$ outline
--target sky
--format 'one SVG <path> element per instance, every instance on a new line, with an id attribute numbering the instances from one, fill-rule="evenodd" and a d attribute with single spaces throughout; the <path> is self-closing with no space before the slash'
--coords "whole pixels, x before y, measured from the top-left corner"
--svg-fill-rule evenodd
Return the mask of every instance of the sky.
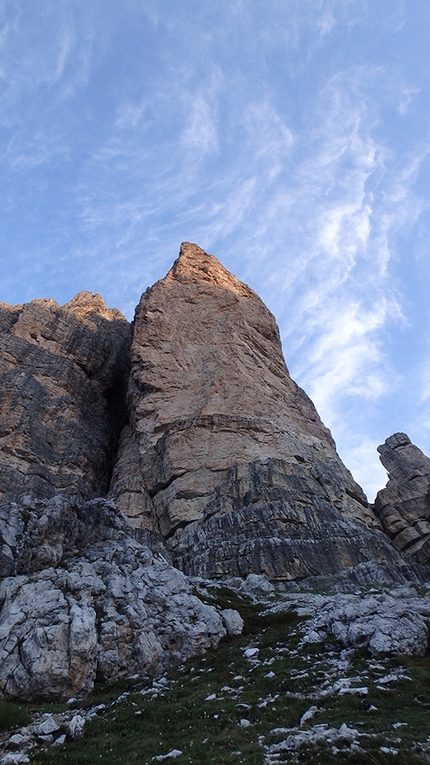
<path id="1" fill-rule="evenodd" d="M 0 0 L 0 301 L 16 304 L 47 296 L 63 304 L 83 289 L 101 293 L 110 307 L 119 307 L 130 320 L 142 292 L 170 269 L 182 241 L 195 241 L 259 294 L 278 320 L 287 364 L 293 378 L 307 391 L 334 437 L 341 457 L 371 499 L 387 480 L 375 448 L 394 432 L 403 431 L 430 456 L 430 54 L 430 0 L 215 0 L 75 0 Z"/>

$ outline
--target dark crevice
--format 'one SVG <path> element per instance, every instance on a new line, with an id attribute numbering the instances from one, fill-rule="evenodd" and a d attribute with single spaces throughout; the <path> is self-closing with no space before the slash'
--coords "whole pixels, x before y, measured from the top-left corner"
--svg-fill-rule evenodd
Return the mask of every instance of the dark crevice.
<path id="1" fill-rule="evenodd" d="M 178 474 L 174 474 L 170 479 L 165 482 L 161 482 L 156 484 L 152 489 L 148 491 L 150 497 L 153 498 L 160 492 L 166 489 L 178 478 L 185 474 L 186 471 Z"/>
<path id="2" fill-rule="evenodd" d="M 125 372 L 111 387 L 103 393 L 107 403 L 109 440 L 107 459 L 107 472 L 106 491 L 110 484 L 112 474 L 117 458 L 120 436 L 123 429 L 129 422 L 128 411 L 126 401 L 127 384 L 128 376 Z"/>
<path id="3" fill-rule="evenodd" d="M 176 499 L 183 499 L 187 501 L 195 499 L 199 497 L 210 496 L 214 491 L 199 492 L 191 489 L 187 489 L 179 492 L 176 495 Z"/>
<path id="4" fill-rule="evenodd" d="M 345 490 L 346 494 L 356 501 L 362 506 L 367 509 L 369 507 L 369 503 L 358 493 L 346 488 Z"/>
<path id="5" fill-rule="evenodd" d="M 174 536 L 177 532 L 186 528 L 191 523 L 193 523 L 193 521 L 181 521 L 164 536 L 164 541 L 166 542 Z"/>

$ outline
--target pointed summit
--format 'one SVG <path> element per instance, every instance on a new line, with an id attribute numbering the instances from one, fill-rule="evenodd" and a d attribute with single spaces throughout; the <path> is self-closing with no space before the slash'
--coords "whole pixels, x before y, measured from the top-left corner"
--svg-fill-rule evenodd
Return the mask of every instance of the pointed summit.
<path id="1" fill-rule="evenodd" d="M 179 255 L 165 279 L 173 278 L 179 281 L 192 280 L 197 280 L 210 283 L 230 290 L 241 296 L 248 297 L 257 297 L 255 293 L 246 285 L 241 282 L 223 266 L 215 256 L 207 253 L 195 243 L 183 242 L 181 245 Z"/>

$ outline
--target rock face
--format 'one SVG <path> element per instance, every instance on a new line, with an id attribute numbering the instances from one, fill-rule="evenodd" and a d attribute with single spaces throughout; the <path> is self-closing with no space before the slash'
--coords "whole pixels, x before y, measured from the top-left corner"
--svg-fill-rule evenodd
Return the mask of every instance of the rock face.
<path id="1" fill-rule="evenodd" d="M 119 431 L 124 424 L 125 410 L 124 390 L 130 340 L 130 325 L 118 310 L 109 310 L 100 296 L 83 291 L 62 308 L 54 300 L 36 300 L 21 306 L 0 305 L 0 501 L 16 501 L 26 495 L 45 499 L 59 493 L 88 499 L 106 493 Z"/>
<path id="2" fill-rule="evenodd" d="M 407 435 L 403 433 L 396 433 L 387 439 L 384 444 L 379 446 L 380 459 L 388 473 L 389 479 L 385 488 L 378 492 L 373 509 L 381 522 L 383 527 L 395 546 L 405 558 L 426 566 L 430 561 L 430 459 L 423 454 L 419 448 L 412 444 Z"/>
<path id="3" fill-rule="evenodd" d="M 0 505 L 0 525 L 3 549 L 3 578 L 0 585 L 0 697 L 26 699 L 67 697 L 92 690 L 95 680 L 107 680 L 133 674 L 154 675 L 217 644 L 226 634 L 237 634 L 243 625 L 238 614 L 228 608 L 225 613 L 203 603 L 191 593 L 191 588 L 185 576 L 137 542 L 132 536 L 133 528 L 114 506 L 102 499 L 76 504 L 63 497 L 56 497 L 49 500 L 28 502 L 24 509 L 13 503 Z"/>
<path id="4" fill-rule="evenodd" d="M 255 293 L 229 273 L 216 259 L 193 244 L 185 243 L 167 276 L 145 292 L 136 311 L 128 399 L 130 424 L 123 436 L 109 494 L 136 525 L 162 535 L 176 565 L 188 574 L 220 577 L 264 573 L 274 579 L 297 579 L 326 572 L 332 573 L 370 559 L 400 560 L 383 535 L 362 491 L 338 457 L 333 440 L 306 394 L 292 381 L 284 362 L 276 320 Z"/>

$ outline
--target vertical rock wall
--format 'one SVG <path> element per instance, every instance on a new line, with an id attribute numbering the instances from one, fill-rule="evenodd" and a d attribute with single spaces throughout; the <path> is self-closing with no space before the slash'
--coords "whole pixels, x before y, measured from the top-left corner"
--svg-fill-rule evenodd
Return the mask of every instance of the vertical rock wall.
<path id="1" fill-rule="evenodd" d="M 186 573 L 219 577 L 261 572 L 275 579 L 295 579 L 333 573 L 372 559 L 395 563 L 400 560 L 361 490 L 338 457 L 333 440 L 306 394 L 292 381 L 284 361 L 276 320 L 255 293 L 196 245 L 185 243 L 168 275 L 145 292 L 136 311 L 131 349 L 131 327 L 119 311 L 108 309 L 100 296 L 82 292 L 62 308 L 51 300 L 37 300 L 22 306 L 0 305 L 0 502 L 45 499 L 58 495 L 84 500 L 108 494 L 154 548 L 165 545 L 176 565 Z M 426 518 L 420 516 L 411 534 L 426 535 Z M 394 536 L 385 519 L 377 501 L 376 508 L 389 535 Z M 395 545 L 403 551 L 404 528 Z"/>

